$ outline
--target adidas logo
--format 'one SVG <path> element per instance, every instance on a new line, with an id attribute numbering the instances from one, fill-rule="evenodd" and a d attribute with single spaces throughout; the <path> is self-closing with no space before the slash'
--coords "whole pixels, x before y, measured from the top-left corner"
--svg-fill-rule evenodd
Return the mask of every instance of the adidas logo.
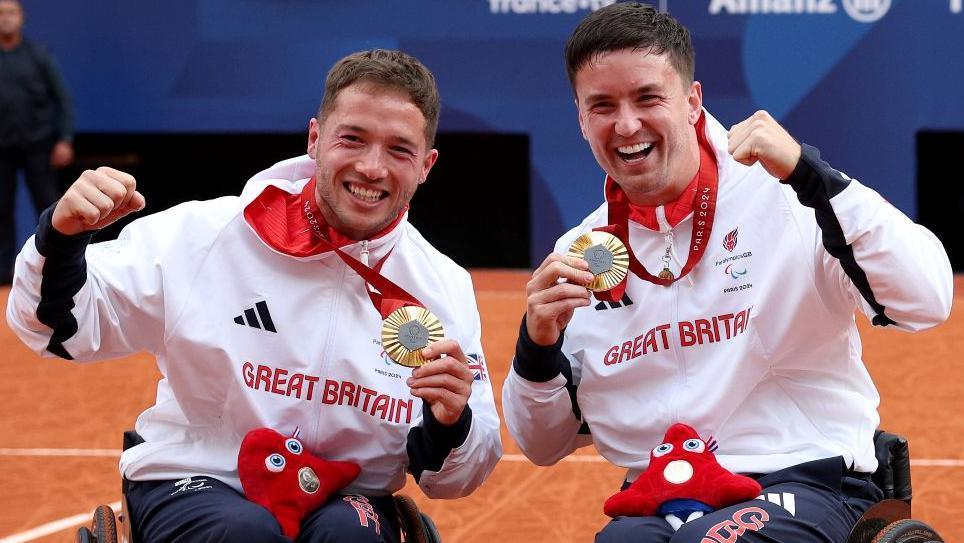
<path id="1" fill-rule="evenodd" d="M 277 332 L 265 301 L 260 301 L 256 303 L 254 308 L 249 308 L 245 309 L 243 314 L 235 317 L 234 322 L 240 325 L 245 325 L 259 329 L 263 329 L 269 332 L 277 333 Z"/>
<path id="2" fill-rule="evenodd" d="M 795 494 L 784 492 L 782 493 L 768 493 L 758 496 L 756 499 L 769 502 L 785 508 L 792 516 L 795 516 Z"/>
<path id="3" fill-rule="evenodd" d="M 600 311 L 598 310 L 614 309 L 631 305 L 634 303 L 628 296 L 625 292 L 620 301 L 613 302 L 609 302 L 601 301 L 595 306 L 595 310 Z"/>

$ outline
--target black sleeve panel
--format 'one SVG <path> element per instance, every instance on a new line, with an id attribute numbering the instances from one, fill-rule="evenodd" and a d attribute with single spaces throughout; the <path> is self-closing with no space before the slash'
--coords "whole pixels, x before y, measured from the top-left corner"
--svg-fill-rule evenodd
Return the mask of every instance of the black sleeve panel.
<path id="1" fill-rule="evenodd" d="M 78 324 L 71 311 L 74 306 L 73 298 L 87 280 L 85 252 L 94 232 L 87 232 L 71 236 L 63 235 L 54 229 L 51 221 L 56 202 L 41 214 L 36 234 L 35 241 L 38 252 L 45 257 L 40 293 L 41 297 L 37 309 L 37 320 L 54 330 L 46 350 L 68 360 L 74 359 L 63 346 L 64 342 L 74 335 L 78 329 Z"/>
<path id="2" fill-rule="evenodd" d="M 792 174 L 785 180 L 796 193 L 799 200 L 802 204 L 815 210 L 816 221 L 822 233 L 822 243 L 829 254 L 838 259 L 844 271 L 876 314 L 872 320 L 873 324 L 884 326 L 896 323 L 885 315 L 885 309 L 876 299 L 865 272 L 856 261 L 852 247 L 846 243 L 839 221 L 833 211 L 829 200 L 844 190 L 851 183 L 849 179 L 820 158 L 819 149 L 802 143 L 802 155 Z"/>
<path id="3" fill-rule="evenodd" d="M 427 402 L 423 402 L 422 417 L 422 424 L 411 428 L 408 434 L 406 447 L 409 460 L 409 469 L 417 483 L 424 470 L 437 471 L 441 470 L 444 460 L 452 450 L 462 445 L 467 438 L 471 426 L 472 414 L 471 407 L 467 404 L 460 417 L 453 425 L 447 426 L 442 424 L 436 419 Z"/>
<path id="4" fill-rule="evenodd" d="M 541 346 L 534 343 L 527 333 L 525 314 L 523 316 L 516 348 L 516 353 L 513 362 L 513 367 L 517 374 L 528 381 L 537 382 L 546 382 L 561 374 L 565 377 L 567 382 L 565 386 L 570 397 L 573 412 L 577 419 L 581 419 L 581 414 L 576 395 L 578 387 L 574 381 L 571 365 L 561 349 L 564 339 L 564 330 L 555 344 L 548 346 Z M 584 424 L 584 428 L 580 428 L 580 433 L 588 433 L 588 427 Z"/>
<path id="5" fill-rule="evenodd" d="M 516 347 L 515 357 L 513 363 L 513 367 L 517 374 L 529 381 L 542 383 L 552 379 L 564 372 L 564 368 L 569 368 L 569 382 L 571 382 L 571 369 L 568 362 L 561 349 L 564 338 L 564 331 L 555 344 L 547 346 L 541 346 L 534 343 L 529 337 L 526 326 L 525 314 L 522 321 Z"/>

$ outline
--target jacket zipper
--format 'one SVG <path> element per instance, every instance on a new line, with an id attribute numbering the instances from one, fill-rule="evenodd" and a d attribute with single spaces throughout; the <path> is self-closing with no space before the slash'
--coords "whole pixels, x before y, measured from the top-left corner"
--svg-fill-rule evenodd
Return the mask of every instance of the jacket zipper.
<path id="1" fill-rule="evenodd" d="M 330 365 L 334 339 L 338 335 L 334 328 L 338 320 L 335 316 L 339 314 L 338 308 L 341 301 L 341 289 L 335 287 L 328 316 L 327 335 L 321 353 L 320 376 L 317 392 L 323 395 L 325 380 L 331 377 Z M 306 435 L 302 442 L 311 442 L 320 436 L 319 427 L 322 422 L 322 414 L 326 410 L 308 411 L 311 425 L 311 435 Z M 340 280 L 334 284 L 342 286 L 345 282 L 348 268 L 347 264 L 342 263 Z"/>
<path id="2" fill-rule="evenodd" d="M 673 230 L 666 218 L 664 206 L 660 205 L 656 209 L 656 217 L 658 225 L 666 243 L 666 252 L 663 258 L 663 262 L 667 267 L 671 258 L 679 266 L 676 273 L 681 272 L 683 266 L 679 262 L 674 250 L 674 239 Z M 687 367 L 685 359 L 680 349 L 676 348 L 673 351 L 677 360 L 678 368 L 678 374 L 677 393 L 673 395 L 671 402 L 672 408 L 670 424 L 680 420 L 679 413 L 679 402 L 675 399 L 681 396 L 680 392 L 685 388 Z M 676 334 L 678 334 L 679 310 L 678 304 L 679 300 L 678 293 L 679 285 L 677 281 L 665 288 L 672 289 L 671 321 L 677 329 Z"/>
<path id="3" fill-rule="evenodd" d="M 659 230 L 664 235 L 665 251 L 662 259 L 663 267 L 678 275 L 679 270 L 673 272 L 669 265 L 671 261 L 675 261 L 678 265 L 678 261 L 675 257 L 674 246 L 674 239 L 672 229 L 667 220 L 665 214 L 665 207 L 661 205 L 655 209 L 655 214 Z"/>
<path id="4" fill-rule="evenodd" d="M 371 268 L 370 261 L 369 240 L 362 240 L 361 244 L 360 257 L 360 261 L 367 267 Z M 376 292 L 373 286 L 366 281 L 365 282 L 365 287 L 368 292 Z"/>

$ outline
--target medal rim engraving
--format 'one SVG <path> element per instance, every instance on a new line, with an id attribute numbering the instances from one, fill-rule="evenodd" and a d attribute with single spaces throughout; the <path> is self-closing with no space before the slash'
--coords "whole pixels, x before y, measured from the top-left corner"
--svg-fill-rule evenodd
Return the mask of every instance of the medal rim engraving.
<path id="1" fill-rule="evenodd" d="M 626 280 L 629 268 L 629 257 L 627 248 L 619 238 L 607 232 L 593 231 L 582 234 L 570 245 L 568 256 L 584 259 L 587 250 L 598 245 L 605 247 L 613 255 L 613 262 L 609 269 L 599 274 L 595 274 L 593 280 L 587 285 L 588 289 L 594 292 L 601 292 L 610 290 Z"/>
<path id="2" fill-rule="evenodd" d="M 399 334 L 402 326 L 414 320 L 427 330 L 427 337 L 426 347 L 444 338 L 444 331 L 441 321 L 432 313 L 423 307 L 411 306 L 406 306 L 393 311 L 383 322 L 381 337 L 383 349 L 390 359 L 400 365 L 413 368 L 421 366 L 428 362 L 421 353 L 423 347 L 413 350 L 408 348 L 401 342 Z"/>

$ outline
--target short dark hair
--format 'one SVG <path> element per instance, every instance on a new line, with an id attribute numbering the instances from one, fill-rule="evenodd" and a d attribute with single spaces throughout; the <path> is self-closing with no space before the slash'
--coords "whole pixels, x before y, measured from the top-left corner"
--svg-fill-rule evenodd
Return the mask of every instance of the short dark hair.
<path id="1" fill-rule="evenodd" d="M 629 49 L 647 50 L 656 54 L 667 54 L 672 65 L 687 85 L 695 79 L 695 56 L 689 31 L 671 15 L 659 11 L 649 5 L 636 2 L 611 4 L 592 13 L 580 22 L 569 38 L 565 51 L 568 76 L 574 87 L 577 71 L 604 53 Z"/>
<path id="2" fill-rule="evenodd" d="M 404 92 L 423 114 L 426 123 L 425 136 L 429 148 L 433 147 L 437 128 L 440 108 L 440 99 L 434 76 L 422 63 L 412 56 L 397 50 L 375 49 L 353 53 L 339 60 L 329 71 L 325 82 L 324 95 L 317 114 L 319 121 L 332 110 L 336 99 L 341 90 L 356 83 L 363 82 L 377 86 Z"/>

